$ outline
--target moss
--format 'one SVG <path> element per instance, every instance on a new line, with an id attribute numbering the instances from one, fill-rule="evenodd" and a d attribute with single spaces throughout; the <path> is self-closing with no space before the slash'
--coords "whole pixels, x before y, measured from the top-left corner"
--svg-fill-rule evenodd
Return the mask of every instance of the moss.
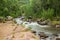
<path id="1" fill-rule="evenodd" d="M 52 21 L 52 23 L 53 25 L 60 24 L 60 21 Z"/>

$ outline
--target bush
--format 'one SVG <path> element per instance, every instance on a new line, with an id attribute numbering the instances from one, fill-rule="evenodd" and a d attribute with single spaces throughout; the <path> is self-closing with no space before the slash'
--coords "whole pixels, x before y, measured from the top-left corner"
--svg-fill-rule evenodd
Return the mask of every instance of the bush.
<path id="1" fill-rule="evenodd" d="M 43 8 L 43 11 L 41 13 L 42 18 L 47 19 L 51 18 L 49 19 L 53 18 L 54 10 L 49 8 L 48 10 L 44 10 Z"/>

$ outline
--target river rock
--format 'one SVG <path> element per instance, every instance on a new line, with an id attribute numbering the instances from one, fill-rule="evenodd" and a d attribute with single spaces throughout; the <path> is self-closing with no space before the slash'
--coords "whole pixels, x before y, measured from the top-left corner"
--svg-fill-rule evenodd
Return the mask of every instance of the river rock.
<path id="1" fill-rule="evenodd" d="M 48 37 L 49 36 L 45 36 L 47 35 L 43 32 L 42 31 L 39 35 L 41 39 L 44 39 Z"/>
<path id="2" fill-rule="evenodd" d="M 28 19 L 32 19 L 32 16 L 29 16 Z"/>
<path id="3" fill-rule="evenodd" d="M 49 25 L 50 24 L 50 20 L 48 19 L 44 20 L 40 19 L 36 21 L 38 22 L 37 23 L 41 25 Z"/>
<path id="4" fill-rule="evenodd" d="M 40 25 L 47 25 L 47 21 L 42 21 L 44 22 L 40 22 Z"/>
<path id="5" fill-rule="evenodd" d="M 56 28 L 60 28 L 60 27 L 59 23 L 57 26 L 56 24 Z"/>
<path id="6" fill-rule="evenodd" d="M 7 20 L 9 20 L 9 21 L 13 19 L 13 17 L 9 16 L 7 16 Z"/>
<path id="7" fill-rule="evenodd" d="M 32 31 L 32 34 L 33 32 L 36 36 L 36 31 Z"/>
<path id="8" fill-rule="evenodd" d="M 54 36 L 58 37 L 58 34 L 51 34 Z"/>
<path id="9" fill-rule="evenodd" d="M 60 38 L 56 38 L 56 40 L 60 40 Z"/>

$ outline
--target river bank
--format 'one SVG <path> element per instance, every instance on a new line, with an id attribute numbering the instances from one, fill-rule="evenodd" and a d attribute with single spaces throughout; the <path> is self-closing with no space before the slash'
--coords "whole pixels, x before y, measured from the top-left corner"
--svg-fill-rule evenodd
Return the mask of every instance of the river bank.
<path id="1" fill-rule="evenodd" d="M 40 39 L 36 36 L 29 30 L 25 28 L 20 25 L 18 25 L 11 21 L 7 21 L 6 23 L 0 23 L 0 40 L 38 40 Z"/>
<path id="2" fill-rule="evenodd" d="M 60 38 L 60 28 L 57 28 L 52 26 L 52 27 L 48 25 L 45 25 L 45 24 L 42 25 L 36 22 L 36 21 L 31 21 L 29 22 L 29 21 L 24 21 L 24 20 L 21 20 L 21 18 L 16 18 L 12 20 L 12 22 L 10 22 L 10 20 L 7 21 L 0 24 L 1 27 L 4 24 L 4 26 L 7 26 L 8 29 L 7 30 L 9 30 L 9 31 L 14 31 L 9 34 L 14 34 L 15 35 L 16 32 L 20 34 L 19 32 L 22 30 L 22 33 L 24 31 L 26 32 L 25 30 L 27 29 L 29 29 L 29 30 L 31 33 L 34 33 L 36 37 L 37 36 L 37 38 L 38 38 L 42 40 L 40 37 L 41 35 L 40 33 L 42 33 L 45 39 L 44 40 L 46 39 L 46 40 L 51 40 L 52 39 L 53 40 L 53 36 L 55 40 L 56 38 Z M 11 28 L 12 28 L 12 30 L 9 30 L 10 29 L 10 27 L 7 26 L 8 25 L 12 26 Z M 11 35 L 7 37 L 13 37 Z M 17 29 L 17 31 L 15 31 Z M 3 33 L 5 33 L 4 31 Z M 8 40 L 9 38 L 7 38 Z M 43 22 L 44 23 L 45 21 Z M 58 35 L 58 36 L 55 36 Z M 13 26 L 15 26 L 13 27 Z M 32 31 L 34 31 L 32 32 Z M 46 38 L 46 37 L 48 37 Z M 53 24 L 53 23 L 52 23 Z M 1 24 L 2 24 L 2 25 Z M 11 24 L 11 25 L 10 24 Z M 20 26 L 19 25 L 20 25 Z M 18 26 L 19 26 L 19 27 Z M 4 27 L 3 27 L 4 28 Z M 20 28 L 21 28 L 21 29 Z M 2 30 L 2 29 L 1 29 Z M 24 29 L 24 30 L 23 30 Z M 6 31 L 6 30 L 5 30 Z M 8 32 L 8 31 L 7 31 Z M 35 32 L 35 33 L 34 32 Z M 2 33 L 1 33 L 2 34 Z M 14 36 L 13 36 L 14 37 Z M 10 39 L 11 39 L 11 38 Z"/>

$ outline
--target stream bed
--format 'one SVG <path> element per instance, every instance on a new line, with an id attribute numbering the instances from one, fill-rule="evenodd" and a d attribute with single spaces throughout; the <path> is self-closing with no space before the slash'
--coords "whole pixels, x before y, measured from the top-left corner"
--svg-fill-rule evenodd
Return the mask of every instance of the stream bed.
<path id="1" fill-rule="evenodd" d="M 31 23 L 24 21 L 20 20 L 20 18 L 16 18 L 15 20 L 17 24 L 21 24 L 27 28 L 31 28 L 31 30 L 36 31 L 36 33 L 37 37 L 39 33 L 42 32 L 43 32 L 50 37 L 51 37 L 52 34 L 58 34 L 60 39 L 60 28 L 54 28 L 50 27 L 47 25 L 40 25 L 36 22 L 31 22 Z"/>

